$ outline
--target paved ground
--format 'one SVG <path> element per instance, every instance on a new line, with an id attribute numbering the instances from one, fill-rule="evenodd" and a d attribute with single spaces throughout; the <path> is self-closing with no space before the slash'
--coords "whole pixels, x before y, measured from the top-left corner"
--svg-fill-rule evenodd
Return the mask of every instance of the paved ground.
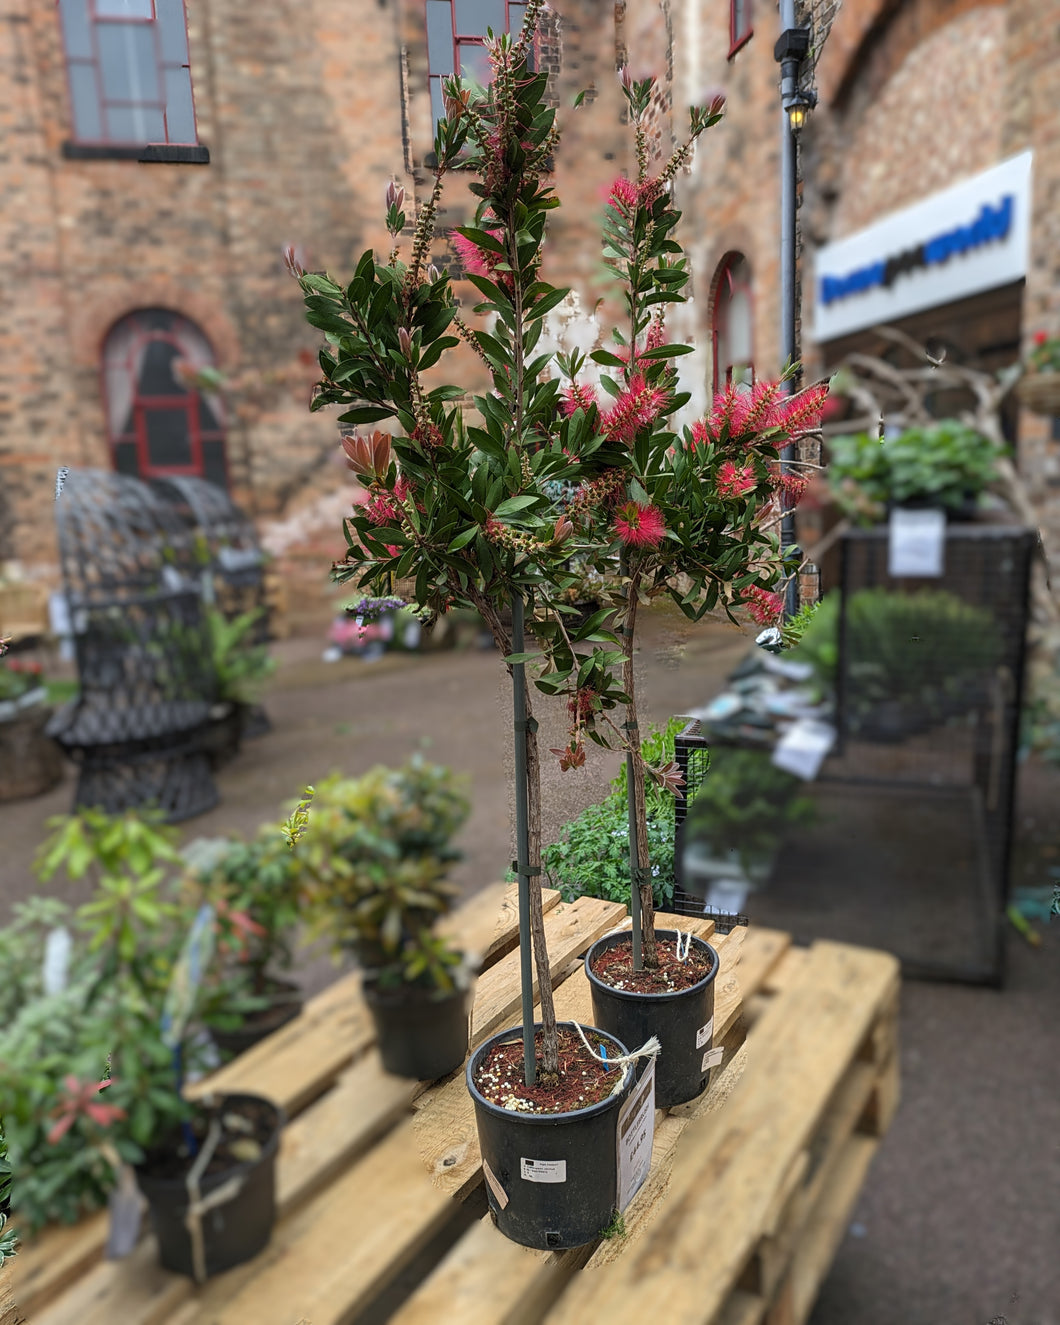
<path id="1" fill-rule="evenodd" d="M 1055 922 L 1036 951 L 1012 934 L 1009 980 L 1003 993 L 950 985 L 905 984 L 902 1019 L 903 1105 L 883 1145 L 812 1319 L 812 1325 L 985 1325 L 1000 1316 L 1011 1325 L 1060 1325 L 1060 922 Z M 184 836 L 250 833 L 302 787 L 333 768 L 354 774 L 377 762 L 397 762 L 417 748 L 469 776 L 474 810 L 461 839 L 466 855 L 454 878 L 466 893 L 503 873 L 511 854 L 508 802 L 509 695 L 496 655 L 472 651 L 325 665 L 315 639 L 281 644 L 281 666 L 267 700 L 274 731 L 248 747 L 219 777 L 223 801 L 216 811 L 184 827 Z M 650 624 L 641 664 L 646 715 L 655 722 L 702 702 L 717 690 L 748 642 L 725 627 L 689 632 L 680 619 L 662 615 Z M 0 924 L 11 902 L 32 890 L 31 861 L 48 816 L 68 809 L 70 781 L 48 796 L 0 809 Z M 1020 878 L 1040 882 L 1047 864 L 1060 850 L 1060 777 L 1036 772 L 1024 785 L 1019 828 Z M 617 761 L 599 756 L 583 771 L 563 773 L 546 764 L 546 833 L 601 795 Z M 307 957 L 301 978 L 316 989 L 335 974 L 329 963 Z M 545 714 L 544 747 L 561 744 L 562 714 Z"/>

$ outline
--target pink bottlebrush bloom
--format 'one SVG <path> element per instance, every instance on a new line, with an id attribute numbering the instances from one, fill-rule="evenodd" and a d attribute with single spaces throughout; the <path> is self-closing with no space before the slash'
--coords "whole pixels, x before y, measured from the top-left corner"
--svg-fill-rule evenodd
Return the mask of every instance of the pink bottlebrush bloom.
<path id="1" fill-rule="evenodd" d="M 371 496 L 364 504 L 364 509 L 371 523 L 378 526 L 396 524 L 399 518 L 399 513 L 393 495 L 389 493 L 378 493 Z"/>
<path id="2" fill-rule="evenodd" d="M 80 1081 L 71 1073 L 65 1077 L 63 1084 L 67 1099 L 53 1110 L 51 1116 L 58 1118 L 45 1137 L 49 1144 L 56 1144 L 73 1125 L 79 1115 L 84 1115 L 102 1127 L 107 1127 L 112 1122 L 126 1117 L 125 1111 L 121 1107 L 95 1102 L 98 1093 L 112 1084 L 112 1079 L 106 1079 L 97 1083 Z"/>
<path id="3" fill-rule="evenodd" d="M 791 506 L 797 505 L 807 488 L 809 483 L 808 476 L 797 473 L 786 473 L 779 476 L 778 482 L 780 488 L 788 499 Z"/>
<path id="4" fill-rule="evenodd" d="M 593 689 L 585 687 L 577 689 L 567 702 L 568 713 L 573 721 L 583 721 L 593 713 L 597 695 Z"/>
<path id="5" fill-rule="evenodd" d="M 829 395 L 828 383 L 822 383 L 810 387 L 803 391 L 780 402 L 775 412 L 775 422 L 789 436 L 815 429 L 820 426 L 823 411 Z"/>
<path id="6" fill-rule="evenodd" d="M 579 408 L 587 412 L 593 406 L 597 405 L 597 397 L 595 388 L 590 385 L 572 382 L 562 393 L 562 407 L 566 416 L 570 418 Z"/>
<path id="7" fill-rule="evenodd" d="M 649 179 L 642 182 L 637 188 L 637 199 L 639 206 L 650 207 L 661 194 L 664 189 L 659 179 Z"/>
<path id="8" fill-rule="evenodd" d="M 666 331 L 665 326 L 662 320 L 653 320 L 648 332 L 646 339 L 646 349 L 651 350 L 659 348 L 666 343 Z"/>
<path id="9" fill-rule="evenodd" d="M 495 269 L 502 259 L 500 254 L 481 248 L 465 236 L 453 229 L 448 237 L 459 258 L 466 274 L 484 277 L 491 280 L 495 279 Z M 511 279 L 510 273 L 499 273 L 500 283 L 510 283 Z M 491 229 L 486 232 L 499 238 L 501 231 Z"/>
<path id="10" fill-rule="evenodd" d="M 784 600 L 781 595 L 758 586 L 754 586 L 744 591 L 744 604 L 753 620 L 761 626 L 772 626 L 779 618 L 784 608 Z"/>
<path id="11" fill-rule="evenodd" d="M 719 467 L 716 483 L 716 489 L 720 497 L 727 500 L 738 499 L 755 488 L 757 481 L 753 465 L 747 464 L 740 466 L 731 461 L 726 461 Z"/>
<path id="12" fill-rule="evenodd" d="M 745 422 L 750 409 L 750 394 L 738 383 L 729 383 L 724 390 L 715 395 L 711 412 L 705 430 L 710 440 L 717 441 L 723 429 L 727 429 L 730 438 L 740 436 L 746 431 Z"/>
<path id="13" fill-rule="evenodd" d="M 659 415 L 666 402 L 666 393 L 656 388 L 650 387 L 642 376 L 636 375 L 630 378 L 626 388 L 617 399 L 615 405 L 602 417 L 601 426 L 606 437 L 631 444 L 638 431 L 654 422 Z"/>
<path id="14" fill-rule="evenodd" d="M 743 421 L 745 431 L 760 430 L 776 426 L 778 406 L 781 399 L 781 384 L 777 382 L 755 382 L 750 390 L 748 405 Z"/>
<path id="15" fill-rule="evenodd" d="M 408 495 L 410 485 L 406 477 L 402 476 L 396 480 L 393 491 L 393 496 L 397 502 L 403 502 Z"/>
<path id="16" fill-rule="evenodd" d="M 618 177 L 610 187 L 608 194 L 608 205 L 617 211 L 632 212 L 636 210 L 639 200 L 639 189 L 635 182 L 625 177 Z"/>
<path id="17" fill-rule="evenodd" d="M 387 553 L 392 557 L 397 557 L 403 551 L 399 545 L 393 545 L 387 544 L 385 545 Z"/>
<path id="18" fill-rule="evenodd" d="M 665 535 L 666 531 L 662 512 L 653 505 L 644 505 L 631 501 L 622 506 L 616 514 L 614 528 L 617 535 L 626 545 L 633 547 L 658 547 Z"/>

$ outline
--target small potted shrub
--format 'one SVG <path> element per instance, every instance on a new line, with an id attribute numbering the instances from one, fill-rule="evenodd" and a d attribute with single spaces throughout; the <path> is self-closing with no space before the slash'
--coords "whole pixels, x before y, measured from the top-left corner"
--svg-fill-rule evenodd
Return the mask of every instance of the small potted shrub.
<path id="1" fill-rule="evenodd" d="M 301 889 L 298 865 L 275 827 L 266 827 L 249 843 L 233 840 L 204 844 L 193 858 L 200 886 L 192 894 L 210 902 L 224 931 L 218 942 L 224 960 L 220 969 L 219 984 L 204 1020 L 217 1047 L 226 1055 L 240 1054 L 300 1014 L 304 998 L 298 985 L 283 975 L 292 969 L 294 937 L 300 920 Z"/>
<path id="2" fill-rule="evenodd" d="M 834 498 L 847 516 L 865 525 L 880 522 L 894 506 L 942 507 L 951 519 L 973 517 L 988 486 L 998 477 L 997 463 L 1004 449 L 975 429 L 955 420 L 943 420 L 930 426 L 907 429 L 894 438 L 878 438 L 865 433 L 834 437 L 829 440 L 828 481 Z"/>
<path id="3" fill-rule="evenodd" d="M 61 778 L 62 762 L 58 748 L 45 733 L 45 726 L 50 714 L 41 664 L 8 655 L 0 657 L 0 802 L 38 795 L 54 786 Z"/>
<path id="4" fill-rule="evenodd" d="M 1033 347 L 1027 359 L 1026 370 L 1017 387 L 1017 392 L 1022 404 L 1036 413 L 1052 418 L 1060 416 L 1060 337 L 1050 335 L 1044 331 L 1038 331 L 1033 338 Z"/>
<path id="5" fill-rule="evenodd" d="M 50 977 L 51 990 L 27 1001 L 0 1033 L 0 1090 L 20 1223 L 29 1233 L 52 1221 L 70 1222 L 105 1203 L 115 1187 L 123 1187 L 124 1216 L 135 1224 L 139 1205 L 131 1190 L 133 1178 L 148 1202 L 164 1267 L 201 1279 L 253 1257 L 268 1241 L 274 1217 L 274 1167 L 283 1112 L 268 1100 L 246 1095 L 208 1096 L 194 1103 L 183 1098 L 184 1081 L 208 1067 L 208 1042 L 199 1025 L 209 998 L 217 921 L 210 906 L 201 907 L 188 928 L 185 911 L 162 890 L 163 872 L 154 862 L 168 847 L 164 837 L 131 816 L 114 818 L 94 812 L 88 827 L 74 819 L 61 824 L 44 852 L 46 865 L 80 876 L 95 862 L 100 877 L 94 897 L 75 912 L 79 941 Z"/>
<path id="6" fill-rule="evenodd" d="M 300 821 L 291 831 L 315 931 L 329 935 L 337 952 L 352 951 L 364 970 L 364 994 L 375 1022 L 383 1064 L 389 1072 L 419 1080 L 437 1079 L 461 1065 L 467 1052 L 470 975 L 461 953 L 434 931 L 435 922 L 451 908 L 455 890 L 445 880 L 450 863 L 459 857 L 450 840 L 468 816 L 469 805 L 449 771 L 416 757 L 397 770 L 378 766 L 356 779 L 333 777 L 320 784 L 298 813 Z"/>
<path id="7" fill-rule="evenodd" d="M 218 608 L 210 606 L 205 609 L 211 647 L 211 656 L 215 681 L 215 693 L 209 730 L 205 739 L 214 768 L 221 766 L 237 755 L 253 709 L 260 697 L 261 686 L 276 666 L 269 654 L 267 644 L 255 639 L 255 631 L 265 611 L 262 607 L 229 619 Z"/>

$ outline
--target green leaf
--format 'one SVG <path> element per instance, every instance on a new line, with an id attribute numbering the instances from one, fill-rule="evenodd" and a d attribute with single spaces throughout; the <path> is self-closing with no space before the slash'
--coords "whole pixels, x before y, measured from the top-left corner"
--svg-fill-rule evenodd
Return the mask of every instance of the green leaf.
<path id="1" fill-rule="evenodd" d="M 620 368 L 621 369 L 627 366 L 625 362 L 617 356 L 605 350 L 594 350 L 589 357 L 595 362 L 604 366 Z"/>
<path id="2" fill-rule="evenodd" d="M 669 359 L 694 352 L 695 346 L 679 344 L 674 343 L 657 347 L 653 349 L 638 353 L 638 359 L 654 360 L 663 359 Z"/>
<path id="3" fill-rule="evenodd" d="M 339 416 L 338 422 L 355 424 L 373 422 L 384 418 L 391 417 L 394 413 L 393 409 L 381 406 L 362 406 L 353 409 Z"/>
<path id="4" fill-rule="evenodd" d="M 507 499 L 501 502 L 493 513 L 499 520 L 524 510 L 540 502 L 543 499 L 536 495 L 519 495 Z"/>
<path id="5" fill-rule="evenodd" d="M 473 525 L 464 530 L 453 539 L 448 546 L 447 552 L 455 552 L 460 550 L 468 545 L 480 531 L 479 525 Z"/>

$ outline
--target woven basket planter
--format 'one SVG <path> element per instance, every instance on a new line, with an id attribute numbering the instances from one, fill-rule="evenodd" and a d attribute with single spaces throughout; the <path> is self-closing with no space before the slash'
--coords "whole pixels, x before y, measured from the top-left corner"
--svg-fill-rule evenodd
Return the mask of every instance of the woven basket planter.
<path id="1" fill-rule="evenodd" d="M 53 710 L 44 703 L 24 707 L 13 715 L 0 721 L 0 803 L 39 795 L 51 789 L 61 780 L 63 768 L 62 754 L 55 742 L 45 734 L 44 729 Z"/>
<path id="2" fill-rule="evenodd" d="M 1060 416 L 1060 372 L 1036 372 L 1025 375 L 1017 385 L 1017 394 L 1022 404 L 1027 408 L 1038 414 L 1050 417 Z"/>

